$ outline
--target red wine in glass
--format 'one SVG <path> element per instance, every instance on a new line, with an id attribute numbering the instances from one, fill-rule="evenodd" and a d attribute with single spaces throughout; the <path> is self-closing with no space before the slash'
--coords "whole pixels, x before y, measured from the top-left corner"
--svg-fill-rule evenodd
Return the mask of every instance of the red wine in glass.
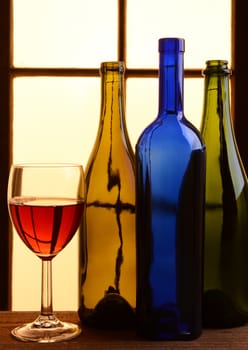
<path id="1" fill-rule="evenodd" d="M 82 216 L 84 204 L 83 201 L 79 201 L 74 199 L 64 198 L 33 198 L 17 197 L 8 202 L 13 223 L 20 237 L 26 245 L 29 248 L 37 255 L 40 257 L 46 257 L 50 259 L 57 254 L 66 246 L 73 236 L 80 222 Z"/>

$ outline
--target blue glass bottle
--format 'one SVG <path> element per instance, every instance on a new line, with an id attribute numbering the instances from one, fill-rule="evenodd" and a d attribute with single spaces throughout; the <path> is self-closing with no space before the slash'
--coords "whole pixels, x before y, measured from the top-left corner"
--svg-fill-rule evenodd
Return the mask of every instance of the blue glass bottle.
<path id="1" fill-rule="evenodd" d="M 157 118 L 143 131 L 136 145 L 136 197 L 137 269 L 137 325 L 139 332 L 149 339 L 159 340 L 180 339 L 195 339 L 201 334 L 202 305 L 203 236 L 204 224 L 205 164 L 205 148 L 200 135 L 196 128 L 185 118 L 183 110 L 184 40 L 177 38 L 159 39 L 160 64 L 159 69 L 159 110 Z"/>

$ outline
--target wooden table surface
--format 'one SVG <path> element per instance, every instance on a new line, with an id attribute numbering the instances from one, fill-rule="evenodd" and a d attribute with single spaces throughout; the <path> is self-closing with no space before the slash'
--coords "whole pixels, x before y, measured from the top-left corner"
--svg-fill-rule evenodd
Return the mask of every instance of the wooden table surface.
<path id="1" fill-rule="evenodd" d="M 21 342 L 14 339 L 10 334 L 10 330 L 21 323 L 33 321 L 38 314 L 34 312 L 18 312 L 0 311 L 0 350 L 8 350 L 23 349 L 27 350 L 32 349 L 53 350 L 51 349 L 68 350 L 104 350 L 127 350 L 125 349 L 142 350 L 193 350 L 197 349 L 206 350 L 228 350 L 232 349 L 239 350 L 248 349 L 248 325 L 241 327 L 231 329 L 213 330 L 203 330 L 201 337 L 196 340 L 187 342 L 177 341 L 148 341 L 141 338 L 135 334 L 135 331 L 103 331 L 84 328 L 82 334 L 78 337 L 66 342 L 52 343 L 45 344 Z M 63 320 L 79 322 L 76 312 L 57 312 L 56 315 Z"/>

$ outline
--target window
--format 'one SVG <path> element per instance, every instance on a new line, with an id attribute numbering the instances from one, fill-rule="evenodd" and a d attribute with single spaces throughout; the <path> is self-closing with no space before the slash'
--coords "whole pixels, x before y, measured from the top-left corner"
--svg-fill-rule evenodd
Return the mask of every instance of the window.
<path id="1" fill-rule="evenodd" d="M 157 43 L 159 37 L 174 36 L 184 37 L 186 41 L 185 64 L 185 115 L 199 128 L 202 105 L 203 83 L 201 72 L 207 58 L 227 58 L 231 63 L 234 73 L 232 80 L 232 106 L 240 149 L 243 157 L 247 158 L 244 132 L 246 123 L 244 114 L 239 111 L 245 110 L 243 90 L 246 73 L 240 72 L 245 58 L 243 45 L 245 20 L 244 15 L 245 1 L 225 0 L 217 2 L 213 0 L 176 0 L 172 2 L 165 0 L 156 0 L 152 3 L 148 0 L 94 0 L 90 1 L 76 0 L 67 1 L 57 0 L 0 0 L 0 146 L 1 152 L 0 165 L 1 169 L 0 202 L 0 227 L 2 235 L 2 242 L 0 250 L 0 273 L 7 282 L 12 270 L 6 268 L 12 257 L 7 254 L 6 247 L 11 246 L 12 238 L 9 234 L 9 221 L 6 203 L 6 192 L 9 167 L 11 162 L 55 160 L 82 162 L 85 166 L 94 141 L 98 123 L 100 103 L 99 66 L 102 61 L 121 60 L 126 61 L 127 93 L 126 118 L 133 146 L 142 129 L 157 115 L 157 64 L 158 60 Z M 40 263 L 23 245 L 14 234 L 13 247 L 15 254 L 13 261 L 13 299 L 9 298 L 10 284 L 0 291 L 0 308 L 4 309 L 12 303 L 13 309 L 34 309 L 34 302 L 23 299 L 28 285 L 28 298 L 33 295 L 39 308 L 40 278 Z M 72 278 L 77 279 L 76 254 L 70 254 L 77 250 L 77 236 L 69 247 L 54 260 L 54 294 L 55 309 L 64 308 L 75 308 L 77 296 L 76 288 L 59 294 L 56 285 L 66 283 L 60 273 L 70 260 L 72 274 Z M 19 262 L 24 259 L 32 263 L 25 263 L 25 270 L 21 269 Z M 37 269 L 37 282 L 30 283 Z M 58 298 L 75 301 L 66 304 Z"/>

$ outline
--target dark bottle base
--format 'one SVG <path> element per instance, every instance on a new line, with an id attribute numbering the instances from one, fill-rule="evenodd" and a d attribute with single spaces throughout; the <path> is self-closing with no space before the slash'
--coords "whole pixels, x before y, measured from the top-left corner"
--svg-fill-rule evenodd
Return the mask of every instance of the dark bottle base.
<path id="1" fill-rule="evenodd" d="M 103 329 L 129 329 L 135 327 L 135 312 L 127 301 L 121 296 L 115 293 L 111 294 L 107 294 L 103 299 L 101 299 L 98 303 L 94 309 L 87 309 L 83 306 L 79 309 L 78 313 L 81 320 L 84 325 L 88 327 Z"/>
<path id="2" fill-rule="evenodd" d="M 202 327 L 200 315 L 196 320 L 191 319 L 186 322 L 183 321 L 177 308 L 177 307 L 171 305 L 167 306 L 162 308 L 154 309 L 148 313 L 143 313 L 139 314 L 139 310 L 137 316 L 137 327 L 138 333 L 147 339 L 152 340 L 184 340 L 182 341 L 192 340 L 198 338 L 201 334 Z"/>
<path id="3" fill-rule="evenodd" d="M 201 333 L 197 334 L 185 335 L 178 335 L 174 336 L 166 335 L 168 336 L 154 335 L 152 333 L 152 335 L 146 332 L 138 332 L 138 334 L 147 340 L 152 341 L 191 341 L 195 340 L 200 337 Z"/>
<path id="4" fill-rule="evenodd" d="M 203 295 L 203 326 L 206 328 L 229 328 L 241 326 L 245 324 L 248 320 L 248 315 L 246 315 L 237 310 L 237 308 L 229 297 L 229 296 L 222 292 L 218 290 L 207 290 Z"/>
<path id="5" fill-rule="evenodd" d="M 143 328 L 138 328 L 137 332 L 138 332 L 139 335 L 148 340 L 155 341 L 189 341 L 194 340 L 200 337 L 201 335 L 201 330 L 198 331 L 193 333 L 183 332 L 182 333 L 178 332 L 174 333 L 169 331 L 170 330 L 165 330 L 161 332 L 159 329 L 154 329 L 152 326 L 148 328 L 147 327 Z"/>

